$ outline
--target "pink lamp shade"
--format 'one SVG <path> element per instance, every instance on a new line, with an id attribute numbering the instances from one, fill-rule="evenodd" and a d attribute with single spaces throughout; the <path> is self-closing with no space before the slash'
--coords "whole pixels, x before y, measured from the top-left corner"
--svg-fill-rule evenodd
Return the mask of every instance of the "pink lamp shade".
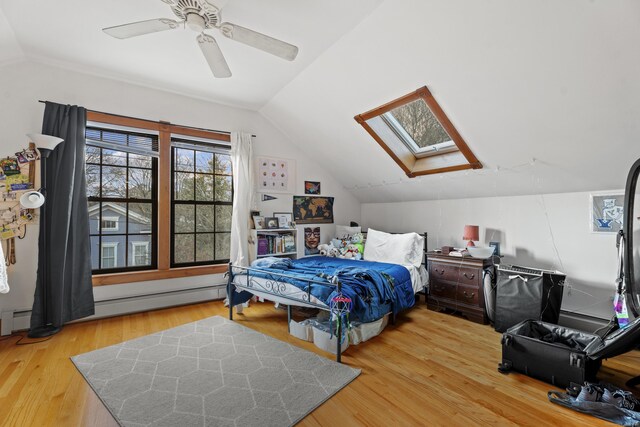
<path id="1" fill-rule="evenodd" d="M 477 225 L 465 225 L 464 229 L 463 240 L 464 240 L 468 241 L 467 246 L 475 246 L 474 241 L 478 241 L 479 239 L 479 226 Z"/>

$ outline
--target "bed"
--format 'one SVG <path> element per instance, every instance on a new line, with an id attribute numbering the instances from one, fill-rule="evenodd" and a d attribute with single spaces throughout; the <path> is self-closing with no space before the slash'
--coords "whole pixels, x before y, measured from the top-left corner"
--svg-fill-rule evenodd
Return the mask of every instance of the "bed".
<path id="1" fill-rule="evenodd" d="M 233 307 L 243 303 L 255 296 L 287 306 L 289 325 L 291 321 L 291 306 L 298 306 L 318 309 L 327 312 L 331 311 L 331 302 L 339 294 L 351 299 L 350 319 L 365 323 L 377 321 L 389 315 L 391 323 L 395 322 L 396 315 L 415 305 L 415 295 L 426 287 L 428 278 L 425 268 L 426 244 L 426 233 L 420 235 L 416 233 L 391 234 L 369 229 L 364 254 L 364 260 L 342 259 L 323 256 L 314 256 L 293 260 L 282 258 L 267 258 L 253 263 L 251 268 L 229 265 L 227 290 L 229 297 L 229 318 L 233 320 Z M 335 336 L 342 336 L 340 321 Z M 340 339 L 336 356 L 340 362 Z"/>

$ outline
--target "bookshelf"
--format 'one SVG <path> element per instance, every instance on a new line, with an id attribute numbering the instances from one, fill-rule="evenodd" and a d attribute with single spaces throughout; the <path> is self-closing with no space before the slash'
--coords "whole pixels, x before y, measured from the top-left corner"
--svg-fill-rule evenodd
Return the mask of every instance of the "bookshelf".
<path id="1" fill-rule="evenodd" d="M 294 227 L 293 229 L 271 229 L 251 230 L 251 238 L 250 249 L 251 261 L 256 259 L 270 256 L 287 257 L 297 259 L 297 231 Z"/>

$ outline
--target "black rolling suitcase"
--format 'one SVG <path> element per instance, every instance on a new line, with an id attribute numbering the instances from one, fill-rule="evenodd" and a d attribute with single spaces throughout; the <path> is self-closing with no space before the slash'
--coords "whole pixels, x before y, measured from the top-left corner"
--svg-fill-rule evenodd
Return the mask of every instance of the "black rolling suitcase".
<path id="1" fill-rule="evenodd" d="M 502 336 L 502 362 L 499 367 L 500 372 L 516 371 L 563 388 L 568 387 L 571 382 L 581 384 L 587 381 L 594 381 L 601 364 L 601 359 L 593 360 L 587 356 L 585 349 L 593 340 L 600 339 L 595 335 L 586 333 L 537 320 L 526 320 L 510 328 Z"/>
<path id="2" fill-rule="evenodd" d="M 625 353 L 637 347 L 640 342 L 640 317 L 636 319 L 624 329 L 616 329 L 603 337 L 537 320 L 526 320 L 508 329 L 502 336 L 502 361 L 497 369 L 502 372 L 516 371 L 552 384 L 558 387 L 566 388 L 572 383 L 582 384 L 586 381 L 594 382 L 602 360 Z"/>

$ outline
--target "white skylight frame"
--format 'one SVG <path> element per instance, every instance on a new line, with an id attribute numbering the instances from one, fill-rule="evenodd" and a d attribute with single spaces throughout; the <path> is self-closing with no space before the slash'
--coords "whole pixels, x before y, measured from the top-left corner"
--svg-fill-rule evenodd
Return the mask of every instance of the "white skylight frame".
<path id="1" fill-rule="evenodd" d="M 444 142 L 431 145 L 424 147 L 419 147 L 418 145 L 392 113 L 391 111 L 387 111 L 380 116 L 387 125 L 417 158 L 419 158 L 442 154 L 444 153 L 458 151 L 458 148 L 453 139 Z"/>

